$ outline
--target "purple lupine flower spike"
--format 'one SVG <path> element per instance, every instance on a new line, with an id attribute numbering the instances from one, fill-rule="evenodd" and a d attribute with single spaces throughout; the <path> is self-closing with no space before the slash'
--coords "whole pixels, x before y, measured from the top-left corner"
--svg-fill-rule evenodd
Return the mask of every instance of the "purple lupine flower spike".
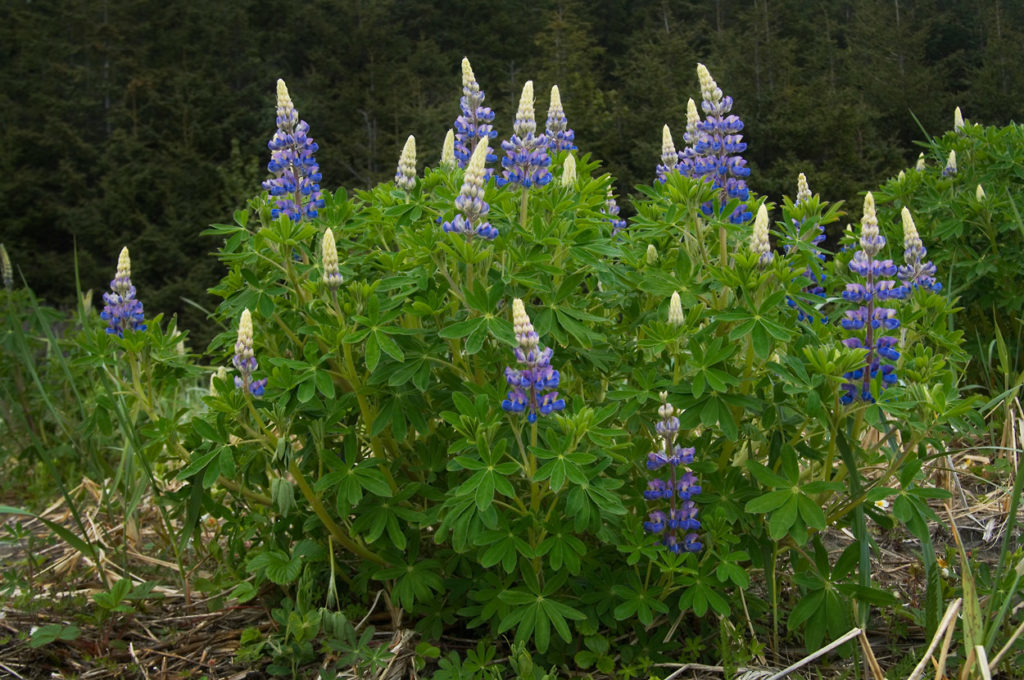
<path id="1" fill-rule="evenodd" d="M 865 283 L 852 283 L 847 285 L 841 297 L 862 306 L 845 312 L 845 318 L 840 321 L 842 328 L 859 333 L 842 341 L 846 347 L 867 349 L 864 367 L 843 374 L 850 382 L 841 384 L 846 393 L 839 400 L 845 405 L 859 399 L 870 403 L 875 400 L 870 388 L 870 381 L 880 375 L 883 388 L 898 381 L 893 363 L 900 358 L 899 352 L 895 349 L 898 339 L 883 334 L 900 326 L 894 309 L 878 306 L 879 301 L 903 298 L 906 292 L 889 277 L 896 276 L 897 269 L 891 260 L 876 259 L 886 241 L 879 231 L 873 196 L 869 191 L 865 198 L 860 241 L 861 250 L 856 251 L 849 264 L 850 271 L 865 279 Z M 863 340 L 859 335 L 863 330 Z"/>
<path id="2" fill-rule="evenodd" d="M 683 136 L 686 146 L 678 152 L 678 166 L 681 173 L 689 177 L 695 177 L 699 175 L 696 169 L 698 155 L 694 148 L 700 139 L 700 118 L 694 101 L 691 97 L 688 101 L 686 131 Z"/>
<path id="3" fill-rule="evenodd" d="M 541 349 L 538 336 L 526 311 L 522 299 L 516 298 L 513 302 L 513 322 L 517 347 L 513 350 L 520 368 L 505 367 L 505 377 L 510 389 L 501 404 L 501 409 L 511 413 L 527 412 L 527 421 L 534 424 L 540 415 L 547 415 L 565 408 L 565 402 L 555 390 L 559 384 L 560 373 L 551 367 L 550 362 L 554 351 L 550 348 Z"/>
<path id="4" fill-rule="evenodd" d="M 277 110 L 276 123 L 278 128 L 268 145 L 273 154 L 267 168 L 275 176 L 263 182 L 262 186 L 274 200 L 276 206 L 271 212 L 273 220 L 283 215 L 296 222 L 304 218 L 311 219 L 317 217 L 319 208 L 324 206 L 319 184 L 322 177 L 314 154 L 319 147 L 308 134 L 309 126 L 305 121 L 299 119 L 297 110 L 293 106 L 284 81 L 279 79 L 277 83 Z"/>
<path id="5" fill-rule="evenodd" d="M 698 64 L 698 73 L 702 94 L 702 108 L 706 116 L 705 120 L 698 124 L 700 138 L 693 147 L 698 156 L 693 160 L 695 173 L 714 183 L 715 187 L 721 190 L 722 204 L 731 199 L 746 201 L 749 195 L 745 182 L 750 173 L 745 161 L 739 154 L 746 150 L 746 144 L 742 141 L 743 122 L 736 116 L 730 114 L 733 102 L 732 98 L 724 95 L 704 65 Z M 753 216 L 742 202 L 729 217 L 730 222 L 737 224 L 747 223 Z M 706 214 L 710 214 L 711 206 L 702 207 Z"/>
<path id="6" fill-rule="evenodd" d="M 108 322 L 106 333 L 124 337 L 124 330 L 141 331 L 146 329 L 143 313 L 143 304 L 135 298 L 136 290 L 130 279 L 130 260 L 128 248 L 124 247 L 120 253 L 115 277 L 110 284 L 112 292 L 102 294 L 105 305 L 100 315 L 101 319 Z"/>
<path id="7" fill-rule="evenodd" d="M 807 240 L 807 234 L 813 234 L 809 241 L 814 250 L 818 251 L 816 256 L 823 261 L 827 258 L 820 250 L 820 244 L 826 239 L 824 226 L 815 221 L 809 229 L 805 228 L 805 218 L 793 220 L 796 240 Z M 803 292 L 824 299 L 826 291 L 821 284 L 826 275 L 821 273 L 821 282 L 817 275 L 809 267 L 804 270 L 804 276 L 812 283 L 803 288 Z M 797 190 L 794 208 L 807 204 L 813 197 L 804 173 L 799 173 L 797 181 Z M 797 321 L 806 321 L 814 323 L 814 317 L 805 313 L 802 309 L 798 309 Z M 792 307 L 797 307 L 796 302 L 787 297 L 787 304 Z M 787 254 L 792 250 L 793 246 L 787 244 L 783 247 Z M 827 322 L 827 318 L 822 316 L 822 323 Z"/>
<path id="8" fill-rule="evenodd" d="M 607 221 L 611 223 L 613 236 L 627 227 L 626 221 L 619 218 L 620 209 L 614 197 L 611 186 L 609 186 L 607 193 L 604 207 L 601 208 L 601 213 L 607 215 Z"/>
<path id="9" fill-rule="evenodd" d="M 498 230 L 485 220 L 490 205 L 484 201 L 485 189 L 485 164 L 488 148 L 486 139 L 480 139 L 464 174 L 463 184 L 459 195 L 455 200 L 455 205 L 461 214 L 456 215 L 452 221 L 443 223 L 442 227 L 444 231 L 464 234 L 467 239 L 477 236 L 491 241 L 498 236 Z"/>
<path id="10" fill-rule="evenodd" d="M 553 85 L 551 89 L 549 109 L 547 116 L 545 133 L 547 138 L 548 150 L 552 152 L 578 150 L 574 142 L 574 131 L 569 128 L 560 97 L 560 93 L 557 85 Z"/>
<path id="11" fill-rule="evenodd" d="M 491 124 L 496 114 L 488 107 L 483 106 L 485 95 L 476 80 L 468 58 L 463 58 L 462 63 L 462 77 L 463 95 L 460 100 L 461 113 L 455 121 L 455 157 L 460 167 L 466 168 L 475 150 L 481 141 L 496 137 L 497 133 Z M 496 162 L 496 156 L 491 153 L 492 149 L 486 144 L 485 162 Z M 486 170 L 486 177 L 490 177 L 491 170 Z"/>
<path id="12" fill-rule="evenodd" d="M 537 135 L 532 81 L 527 81 L 523 88 L 514 126 L 514 134 L 501 144 L 507 155 L 501 162 L 504 169 L 501 177 L 496 178 L 496 185 L 501 186 L 511 183 L 517 184 L 526 189 L 532 186 L 543 186 L 551 181 L 552 176 L 548 168 L 551 162 L 547 150 L 547 137 L 543 134 Z"/>
<path id="13" fill-rule="evenodd" d="M 901 212 L 904 234 L 904 258 L 907 265 L 898 267 L 898 278 L 904 283 L 904 291 L 907 295 L 915 288 L 921 288 L 933 292 L 940 292 L 943 286 L 935 279 L 936 267 L 932 261 L 922 262 L 928 253 L 919 235 L 909 210 L 905 206 Z"/>
<path id="14" fill-rule="evenodd" d="M 693 447 L 680 447 L 676 440 L 681 426 L 674 407 L 667 400 L 667 392 L 661 392 L 662 404 L 659 408 L 660 421 L 655 425 L 659 450 L 648 453 L 646 465 L 649 470 L 657 471 L 667 467 L 669 472 L 667 478 L 657 477 L 650 480 L 643 496 L 649 501 L 655 502 L 668 500 L 669 504 L 668 512 L 658 509 L 651 511 L 643 525 L 646 531 L 660 536 L 659 543 L 673 552 L 699 552 L 703 546 L 694 532 L 702 527 L 697 517 L 699 509 L 692 499 L 702 492 L 694 472 L 684 469 L 694 461 L 695 451 Z"/>
<path id="15" fill-rule="evenodd" d="M 253 380 L 252 375 L 259 366 L 254 354 L 253 337 L 253 328 L 250 311 L 246 308 L 241 315 L 234 355 L 232 362 L 239 373 L 235 378 L 236 387 L 249 391 L 253 396 L 258 397 L 263 395 L 268 379 Z"/>

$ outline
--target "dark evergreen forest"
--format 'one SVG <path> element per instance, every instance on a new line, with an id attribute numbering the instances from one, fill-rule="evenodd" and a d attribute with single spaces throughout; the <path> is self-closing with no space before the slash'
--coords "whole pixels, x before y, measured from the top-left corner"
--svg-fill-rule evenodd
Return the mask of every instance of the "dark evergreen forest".
<path id="1" fill-rule="evenodd" d="M 951 128 L 955 105 L 972 121 L 995 125 L 1021 120 L 1024 109 L 1024 2 L 1013 0 L 638 0 L 503 2 L 435 0 L 317 0 L 310 2 L 155 0 L 7 0 L 0 7 L 0 189 L 7 207 L 0 221 L 0 237 L 27 283 L 51 304 L 73 302 L 75 252 L 83 289 L 105 290 L 122 244 L 132 249 L 133 277 L 148 314 L 176 312 L 201 352 L 211 331 L 203 313 L 182 299 L 210 308 L 216 303 L 205 292 L 223 273 L 210 253 L 218 244 L 198 234 L 210 223 L 224 221 L 258 191 L 269 155 L 265 144 L 274 131 L 275 80 L 284 77 L 297 108 L 318 142 L 324 189 L 363 188 L 392 179 L 401 148 L 409 133 L 417 137 L 420 167 L 437 164 L 443 138 L 460 110 L 461 58 L 467 56 L 496 116 L 499 139 L 509 134 L 522 83 L 534 79 L 542 118 L 550 86 L 557 83 L 578 146 L 602 161 L 623 195 L 653 180 L 665 122 L 681 137 L 688 98 L 700 99 L 695 66 L 705 62 L 745 123 L 751 189 L 775 200 L 794 193 L 799 171 L 826 200 L 849 200 L 917 159 L 915 141 Z"/>

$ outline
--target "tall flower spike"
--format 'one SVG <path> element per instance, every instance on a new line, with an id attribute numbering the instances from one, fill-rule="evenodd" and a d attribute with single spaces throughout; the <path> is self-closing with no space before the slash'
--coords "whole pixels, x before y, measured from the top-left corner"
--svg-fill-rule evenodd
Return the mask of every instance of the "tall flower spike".
<path id="1" fill-rule="evenodd" d="M 328 227 L 325 231 L 321 244 L 321 259 L 323 270 L 323 280 L 326 286 L 333 291 L 338 289 L 343 281 L 342 275 L 340 274 L 337 248 L 332 229 Z"/>
<path id="2" fill-rule="evenodd" d="M 416 183 L 416 148 L 414 136 L 410 135 L 406 141 L 401 153 L 395 177 L 395 182 L 398 187 L 407 192 L 412 191 Z"/>
<path id="3" fill-rule="evenodd" d="M 253 381 L 252 376 L 259 366 L 254 354 L 254 347 L 253 328 L 250 311 L 246 308 L 241 315 L 235 347 L 235 354 L 232 362 L 239 373 L 235 378 L 236 387 L 247 390 L 255 397 L 262 396 L 265 390 L 267 379 Z"/>
<path id="4" fill-rule="evenodd" d="M 455 136 L 454 154 L 460 167 L 466 168 L 480 141 L 496 137 L 497 133 L 491 124 L 496 114 L 488 107 L 483 106 L 485 95 L 476 80 L 468 58 L 462 58 L 462 85 L 463 95 L 460 100 L 461 113 L 454 122 Z M 492 149 L 485 144 L 485 161 L 492 162 L 496 160 L 496 156 L 491 153 Z M 491 171 L 486 170 L 488 178 Z"/>
<path id="5" fill-rule="evenodd" d="M 141 331 L 146 329 L 143 312 L 143 304 L 135 298 L 136 290 L 130 279 L 130 260 L 128 248 L 124 247 L 120 253 L 115 277 L 110 283 L 112 292 L 102 294 L 105 305 L 100 315 L 102 319 L 108 322 L 107 333 L 124 337 L 124 330 Z"/>
<path id="6" fill-rule="evenodd" d="M 319 147 L 308 134 L 309 126 L 305 121 L 299 120 L 298 113 L 293 105 L 284 81 L 279 79 L 277 83 L 277 112 L 276 123 L 278 128 L 268 145 L 272 153 L 267 170 L 275 176 L 263 182 L 262 186 L 274 200 L 276 206 L 271 212 L 273 220 L 285 214 L 294 222 L 305 218 L 312 219 L 318 215 L 318 209 L 324 206 L 319 184 L 322 177 L 314 154 Z"/>
<path id="7" fill-rule="evenodd" d="M 667 393 L 660 394 L 663 403 L 659 408 L 660 421 L 656 424 L 658 450 L 648 453 L 646 464 L 648 469 L 653 472 L 668 467 L 669 474 L 665 477 L 658 477 L 649 481 L 644 496 L 650 502 L 669 501 L 668 513 L 657 509 L 649 513 L 648 520 L 643 525 L 645 530 L 660 537 L 659 543 L 675 553 L 688 552 L 699 552 L 703 546 L 695 532 L 701 525 L 697 518 L 698 508 L 692 499 L 701 493 L 701 488 L 695 475 L 685 467 L 694 461 L 695 448 L 678 446 L 676 441 L 680 427 L 680 422 L 672 405 L 667 402 Z"/>
<path id="8" fill-rule="evenodd" d="M 954 126 L 953 128 L 955 132 L 962 132 L 964 128 L 965 124 L 963 116 L 961 110 L 959 106 L 956 106 L 954 113 Z"/>
<path id="9" fill-rule="evenodd" d="M 978 184 L 976 188 L 976 201 L 981 202 L 985 201 L 986 195 L 982 185 Z"/>
<path id="10" fill-rule="evenodd" d="M 750 173 L 745 161 L 739 154 L 747 149 L 740 133 L 744 126 L 737 116 L 730 114 L 734 99 L 724 95 L 704 65 L 699 63 L 697 69 L 702 95 L 702 108 L 706 117 L 698 126 L 700 137 L 693 147 L 697 155 L 694 161 L 695 175 L 704 177 L 706 181 L 712 181 L 715 187 L 721 190 L 721 201 L 723 205 L 733 198 L 745 202 L 749 196 L 745 181 Z M 748 222 L 753 216 L 742 202 L 729 217 L 730 223 L 741 224 Z M 709 204 L 702 207 L 706 215 L 710 214 L 713 207 Z"/>
<path id="11" fill-rule="evenodd" d="M 676 150 L 669 126 L 666 123 L 663 127 L 661 160 L 656 169 L 657 178 L 659 182 L 663 183 L 667 181 L 668 176 L 678 171 L 679 167 L 679 156 Z"/>
<path id="12" fill-rule="evenodd" d="M 449 129 L 445 137 L 442 147 L 442 152 L 440 161 L 440 165 L 445 168 L 453 168 L 456 164 L 454 141 L 454 131 Z"/>
<path id="13" fill-rule="evenodd" d="M 526 412 L 528 422 L 535 423 L 540 415 L 547 415 L 565 408 L 565 402 L 555 390 L 559 384 L 559 372 L 550 366 L 553 349 L 540 347 L 539 338 L 526 311 L 522 299 L 516 298 L 513 302 L 513 328 L 517 344 L 514 355 L 518 363 L 518 368 L 505 367 L 505 376 L 509 389 L 507 397 L 500 405 L 505 412 L 516 413 Z"/>
<path id="14" fill-rule="evenodd" d="M 943 176 L 951 176 L 958 173 L 956 154 L 955 150 L 951 150 L 948 157 L 946 165 L 942 172 Z"/>
<path id="15" fill-rule="evenodd" d="M 925 156 L 922 151 L 919 156 L 915 166 L 915 170 L 919 171 L 923 171 L 925 168 Z"/>
<path id="16" fill-rule="evenodd" d="M 564 160 L 561 181 L 561 186 L 565 188 L 570 188 L 574 186 L 576 181 L 576 162 L 574 157 L 572 154 L 568 154 Z"/>
<path id="17" fill-rule="evenodd" d="M 694 148 L 700 138 L 700 119 L 695 102 L 692 98 L 688 100 L 686 130 L 683 137 L 686 146 L 678 152 L 679 171 L 691 178 L 697 176 L 696 164 L 698 155 Z"/>
<path id="18" fill-rule="evenodd" d="M 578 146 L 574 145 L 574 131 L 568 128 L 567 120 L 563 108 L 557 84 L 551 87 L 550 102 L 547 116 L 545 132 L 549 151 L 553 153 L 569 150 L 576 150 Z"/>
<path id="19" fill-rule="evenodd" d="M 527 81 L 523 88 L 514 126 L 514 133 L 510 139 L 501 143 L 506 155 L 501 162 L 504 169 L 501 177 L 496 179 L 497 186 L 503 186 L 509 183 L 514 183 L 526 188 L 533 186 L 542 186 L 551 181 L 552 177 L 548 169 L 550 165 L 550 158 L 547 152 L 547 140 L 545 134 L 537 135 L 534 107 L 534 94 L 532 81 Z"/>
<path id="20" fill-rule="evenodd" d="M 896 348 L 899 338 L 884 335 L 885 331 L 898 329 L 899 323 L 894 309 L 879 306 L 875 303 L 890 299 L 901 299 L 905 293 L 904 288 L 896 287 L 892 278 L 898 271 L 892 260 L 875 259 L 886 242 L 879 232 L 873 196 L 869 191 L 865 197 L 860 240 L 861 249 L 855 252 L 848 266 L 854 274 L 865 279 L 865 283 L 849 283 L 842 295 L 846 300 L 860 304 L 858 308 L 846 311 L 840 323 L 845 330 L 858 332 L 854 336 L 844 339 L 843 344 L 851 348 L 862 348 L 867 350 L 864 367 L 843 374 L 850 382 L 842 384 L 845 393 L 840 400 L 846 405 L 857 399 L 874 402 L 870 387 L 871 380 L 880 376 L 883 387 L 896 383 L 897 378 L 893 364 L 900 356 Z"/>
<path id="21" fill-rule="evenodd" d="M 484 201 L 485 169 L 488 148 L 486 139 L 480 139 L 465 171 L 463 183 L 459 196 L 455 200 L 455 206 L 462 213 L 455 216 L 453 220 L 443 224 L 443 231 L 464 234 L 467 239 L 478 236 L 491 241 L 498 235 L 497 229 L 484 220 L 489 210 L 489 205 Z"/>
<path id="22" fill-rule="evenodd" d="M 825 261 L 825 255 L 820 250 L 820 245 L 825 239 L 825 227 L 814 221 L 809 229 L 805 229 L 807 218 L 794 219 L 795 237 L 798 241 L 807 240 L 807 234 L 814 234 L 810 238 L 810 244 L 817 252 L 817 257 Z M 804 271 L 803 276 L 811 283 L 803 288 L 802 292 L 821 298 L 825 298 L 825 289 L 820 284 L 818 275 L 808 266 Z M 800 207 L 813 197 L 804 173 L 799 173 L 797 180 L 797 189 L 794 207 Z M 813 323 L 815 317 L 804 312 L 792 298 L 787 298 L 787 304 L 791 307 L 797 308 L 797 321 L 808 321 Z M 787 254 L 791 252 L 794 246 L 786 243 L 784 250 Z M 826 318 L 822 316 L 822 321 L 826 323 Z"/>
<path id="23" fill-rule="evenodd" d="M 925 262 L 921 261 L 927 256 L 927 250 L 924 246 L 909 210 L 905 207 L 901 210 L 904 238 L 904 258 L 906 265 L 898 267 L 898 278 L 904 283 L 904 293 L 908 294 L 915 288 L 921 288 L 933 292 L 939 292 L 943 286 L 935 279 L 936 267 L 932 261 Z"/>
<path id="24" fill-rule="evenodd" d="M 608 216 L 607 220 L 611 223 L 613 236 L 623 229 L 625 229 L 627 225 L 626 221 L 619 218 L 620 209 L 617 204 L 613 194 L 611 186 L 609 186 L 606 196 L 605 204 L 601 211 L 604 214 Z"/>
<path id="25" fill-rule="evenodd" d="M 754 223 L 751 239 L 751 250 L 759 256 L 758 262 L 760 266 L 765 266 L 771 263 L 773 259 L 773 254 L 770 247 L 768 226 L 769 220 L 766 207 L 763 203 L 759 208 Z"/>
<path id="26" fill-rule="evenodd" d="M 7 251 L 4 244 L 0 244 L 0 272 L 2 272 L 2 278 L 4 286 L 9 290 L 13 290 L 13 268 Z"/>

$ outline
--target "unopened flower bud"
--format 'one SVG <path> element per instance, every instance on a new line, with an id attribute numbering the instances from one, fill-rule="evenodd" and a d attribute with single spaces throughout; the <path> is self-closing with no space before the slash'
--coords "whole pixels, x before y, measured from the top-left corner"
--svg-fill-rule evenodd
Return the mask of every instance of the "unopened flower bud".
<path id="1" fill-rule="evenodd" d="M 321 261 L 323 269 L 323 280 L 326 285 L 333 290 L 337 289 L 341 284 L 343 280 L 339 270 L 338 254 L 332 229 L 327 227 L 321 242 Z"/>
<path id="2" fill-rule="evenodd" d="M 445 137 L 442 147 L 442 151 L 440 163 L 442 167 L 449 169 L 454 167 L 456 163 L 454 148 L 454 130 L 449 129 Z"/>
<path id="3" fill-rule="evenodd" d="M 897 181 L 901 183 L 905 180 L 905 174 L 904 170 L 900 170 L 897 177 Z"/>
<path id="4" fill-rule="evenodd" d="M 763 266 L 771 263 L 773 256 L 770 247 L 768 227 L 769 220 L 766 207 L 763 203 L 759 208 L 754 223 L 751 240 L 751 248 L 753 252 L 759 255 L 759 264 Z"/>
<path id="5" fill-rule="evenodd" d="M 570 188 L 574 186 L 576 181 L 576 162 L 574 156 L 570 154 L 567 155 L 563 165 L 563 170 L 561 178 L 561 186 L 564 188 Z"/>
<path id="6" fill-rule="evenodd" d="M 415 186 L 416 180 L 416 149 L 414 136 L 410 135 L 407 140 L 402 150 L 395 178 L 396 185 L 401 189 L 407 191 L 412 191 Z"/>
<path id="7" fill-rule="evenodd" d="M 646 261 L 648 265 L 653 265 L 657 263 L 659 256 L 656 248 L 653 244 L 649 244 L 647 248 L 646 255 Z"/>
<path id="8" fill-rule="evenodd" d="M 921 152 L 917 161 L 915 168 L 918 171 L 923 171 L 925 168 L 925 157 L 923 152 Z"/>
<path id="9" fill-rule="evenodd" d="M 978 184 L 976 188 L 976 200 L 980 202 L 985 201 L 986 195 L 982 185 Z"/>
<path id="10" fill-rule="evenodd" d="M 795 204 L 799 204 L 804 203 L 812 197 L 806 177 L 804 173 L 799 173 L 797 181 L 797 191 Z"/>
<path id="11" fill-rule="evenodd" d="M 2 278 L 4 286 L 9 290 L 13 289 L 13 268 L 7 251 L 4 245 L 0 243 L 0 272 L 2 272 Z"/>
<path id="12" fill-rule="evenodd" d="M 951 176 L 957 174 L 958 170 L 955 150 L 951 150 L 948 157 L 946 166 L 943 171 L 943 176 Z"/>
<path id="13" fill-rule="evenodd" d="M 959 132 L 963 131 L 964 125 L 964 119 L 961 110 L 959 106 L 956 106 L 954 113 L 954 131 Z"/>
<path id="14" fill-rule="evenodd" d="M 675 326 L 680 326 L 684 324 L 685 320 L 681 304 L 681 300 L 678 292 L 673 292 L 670 301 L 668 313 L 668 324 Z"/>

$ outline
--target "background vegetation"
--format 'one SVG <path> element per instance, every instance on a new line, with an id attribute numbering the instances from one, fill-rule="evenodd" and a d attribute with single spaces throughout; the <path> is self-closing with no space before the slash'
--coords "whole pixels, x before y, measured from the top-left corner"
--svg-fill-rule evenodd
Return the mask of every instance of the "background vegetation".
<path id="1" fill-rule="evenodd" d="M 209 223 L 227 220 L 266 175 L 275 78 L 284 77 L 322 149 L 318 155 L 326 186 L 369 187 L 393 175 L 401 146 L 410 132 L 420 141 L 421 163 L 435 164 L 443 136 L 458 113 L 459 61 L 467 55 L 496 115 L 499 138 L 508 135 L 522 82 L 533 78 L 541 96 L 557 82 L 580 148 L 606 163 L 623 193 L 652 180 L 664 122 L 682 133 L 687 98 L 697 92 L 693 63 L 706 62 L 746 123 L 751 188 L 770 197 L 793 192 L 794 177 L 802 170 L 822 197 L 854 204 L 855 193 L 911 164 L 925 132 L 948 130 L 957 104 L 969 119 L 999 126 L 1022 116 L 1024 82 L 1024 4 L 994 1 L 768 0 L 635 0 L 515 2 L 396 0 L 313 1 L 290 13 L 265 0 L 224 3 L 86 0 L 4 3 L 0 10 L 0 189 L 8 207 L 0 221 L 0 239 L 39 296 L 67 306 L 74 291 L 72 253 L 75 244 L 84 288 L 104 289 L 119 245 L 129 246 L 149 306 L 177 314 L 195 349 L 203 349 L 216 330 L 184 297 L 211 309 L 216 303 L 206 292 L 221 276 L 220 264 L 206 255 L 220 244 L 199 234 Z"/>

